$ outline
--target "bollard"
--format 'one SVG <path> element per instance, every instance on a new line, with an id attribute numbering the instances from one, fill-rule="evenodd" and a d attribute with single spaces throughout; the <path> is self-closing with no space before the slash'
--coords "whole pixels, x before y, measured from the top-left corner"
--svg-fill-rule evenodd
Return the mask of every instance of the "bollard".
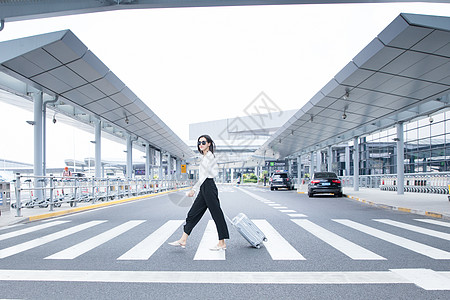
<path id="1" fill-rule="evenodd" d="M 16 210 L 16 217 L 22 217 L 21 212 L 21 200 L 20 195 L 21 197 L 20 176 L 21 178 L 20 173 L 16 173 Z"/>

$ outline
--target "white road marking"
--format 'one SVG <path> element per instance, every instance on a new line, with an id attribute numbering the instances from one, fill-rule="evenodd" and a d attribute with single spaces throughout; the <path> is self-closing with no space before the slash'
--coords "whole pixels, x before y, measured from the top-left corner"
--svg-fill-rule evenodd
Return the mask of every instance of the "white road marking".
<path id="1" fill-rule="evenodd" d="M 286 209 L 289 207 L 281 206 L 279 207 L 273 207 L 276 209 Z"/>
<path id="2" fill-rule="evenodd" d="M 288 209 L 286 210 L 280 210 L 280 212 L 287 213 L 294 213 L 297 211 Z"/>
<path id="3" fill-rule="evenodd" d="M 305 260 L 305 258 L 287 241 L 274 229 L 272 225 L 265 220 L 252 220 L 255 224 L 266 236 L 267 240 L 264 244 L 265 247 L 269 253 L 273 260 Z"/>
<path id="4" fill-rule="evenodd" d="M 437 231 L 424 228 L 421 227 L 408 224 L 387 219 L 374 219 L 375 221 L 394 226 L 412 231 L 420 233 L 439 238 L 450 241 L 450 234 Z"/>
<path id="5" fill-rule="evenodd" d="M 118 258 L 118 260 L 148 260 L 167 240 L 179 227 L 183 224 L 184 220 L 169 220 L 162 226 L 155 231 L 135 246 Z"/>
<path id="6" fill-rule="evenodd" d="M 429 269 L 392 269 L 391 271 L 401 276 L 402 277 L 407 279 L 414 283 L 418 286 L 426 290 L 450 290 L 450 279 L 444 275 L 439 274 L 439 273 Z"/>
<path id="7" fill-rule="evenodd" d="M 56 253 L 45 258 L 46 259 L 73 259 L 105 243 L 131 229 L 146 221 L 144 220 L 132 220 L 120 225 L 84 241 L 73 246 Z"/>
<path id="8" fill-rule="evenodd" d="M 15 231 L 3 234 L 0 235 L 0 241 L 4 240 L 21 235 L 29 233 L 43 229 L 58 225 L 69 222 L 70 221 L 54 221 L 56 222 L 45 223 L 35 226 Z"/>
<path id="9" fill-rule="evenodd" d="M 434 259 L 450 259 L 450 252 L 449 252 L 420 243 L 398 236 L 358 223 L 349 220 L 345 220 L 335 219 L 334 221 L 352 228 L 373 236 L 386 241 L 420 254 L 430 257 Z"/>
<path id="10" fill-rule="evenodd" d="M 345 285 L 354 284 L 416 284 L 420 287 L 430 290 L 450 290 L 450 283 L 445 280 L 447 272 L 437 272 L 426 269 L 399 269 L 388 271 L 361 271 L 339 272 L 227 272 L 223 271 L 217 272 L 200 271 L 196 272 L 176 271 L 103 271 L 81 270 L 13 270 L 0 270 L 0 281 L 16 281 L 21 282 L 25 281 L 48 282 L 89 282 L 124 283 L 177 283 L 232 284 L 341 284 Z M 436 287 L 424 285 L 422 280 L 425 273 L 439 278 L 440 285 Z"/>
<path id="11" fill-rule="evenodd" d="M 214 246 L 218 243 L 218 235 L 215 224 L 213 220 L 209 220 L 203 236 L 195 255 L 193 260 L 225 260 L 225 254 L 226 250 L 212 251 L 209 249 Z"/>
<path id="12" fill-rule="evenodd" d="M 66 229 L 26 242 L 13 246 L 0 250 L 0 258 L 3 258 L 11 256 L 42 245 L 56 240 L 75 233 L 97 225 L 107 221 L 103 220 L 101 221 L 92 221 L 85 223 Z"/>
<path id="13" fill-rule="evenodd" d="M 300 217 L 300 218 L 307 217 L 307 215 L 301 214 L 288 214 L 289 217 L 295 218 Z"/>
<path id="14" fill-rule="evenodd" d="M 355 260 L 386 260 L 385 258 L 374 253 L 354 243 L 331 232 L 308 220 L 302 219 L 290 219 L 295 223 L 312 234 L 349 257 Z"/>
<path id="15" fill-rule="evenodd" d="M 274 203 L 276 204 L 268 204 L 268 205 L 273 207 L 277 206 L 281 206 L 282 205 L 278 204 Z"/>
<path id="16" fill-rule="evenodd" d="M 450 223 L 436 220 L 428 219 L 416 219 L 414 220 L 418 221 L 431 224 L 436 225 L 447 227 L 449 227 L 450 229 Z"/>

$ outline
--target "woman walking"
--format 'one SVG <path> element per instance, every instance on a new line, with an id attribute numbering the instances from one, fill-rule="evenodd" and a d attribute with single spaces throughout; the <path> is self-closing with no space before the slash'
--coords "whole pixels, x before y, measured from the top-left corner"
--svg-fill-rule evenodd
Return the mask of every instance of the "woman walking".
<path id="1" fill-rule="evenodd" d="M 199 169 L 199 180 L 187 194 L 188 197 L 193 197 L 196 192 L 199 192 L 187 215 L 186 222 L 184 226 L 184 231 L 181 238 L 179 240 L 169 243 L 169 245 L 185 248 L 186 246 L 187 239 L 193 229 L 200 220 L 208 208 L 216 225 L 219 241 L 217 245 L 213 246 L 210 250 L 217 251 L 226 249 L 225 239 L 229 239 L 229 233 L 222 210 L 220 206 L 218 195 L 218 191 L 213 178 L 218 175 L 218 165 L 214 154 L 215 144 L 209 135 L 203 135 L 198 138 L 198 151 L 203 155 Z"/>

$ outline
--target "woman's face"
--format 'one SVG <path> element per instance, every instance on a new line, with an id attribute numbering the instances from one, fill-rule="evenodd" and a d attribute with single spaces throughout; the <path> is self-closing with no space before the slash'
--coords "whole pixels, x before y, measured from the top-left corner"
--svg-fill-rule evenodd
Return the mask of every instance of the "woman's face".
<path id="1" fill-rule="evenodd" d="M 198 141 L 199 147 L 202 152 L 205 152 L 206 149 L 209 149 L 210 143 L 208 143 L 205 137 L 201 137 Z"/>

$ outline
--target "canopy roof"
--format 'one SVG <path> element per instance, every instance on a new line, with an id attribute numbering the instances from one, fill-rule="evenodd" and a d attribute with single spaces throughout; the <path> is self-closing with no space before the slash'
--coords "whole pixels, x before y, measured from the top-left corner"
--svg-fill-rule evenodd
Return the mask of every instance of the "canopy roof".
<path id="1" fill-rule="evenodd" d="M 186 159 L 194 155 L 193 151 L 140 99 L 69 30 L 64 30 L 0 43 L 0 71 L 26 83 L 50 95 L 56 95 L 60 98 L 54 108 L 90 125 L 94 119 L 102 120 L 102 130 L 125 139 L 129 134 L 135 140 L 137 145 L 149 144 L 154 148 L 170 154 L 181 159 Z"/>
<path id="2" fill-rule="evenodd" d="M 296 113 L 272 136 L 258 149 L 257 153 L 272 152 L 276 153 L 281 157 L 293 156 L 333 145 L 392 126 L 398 122 L 403 122 L 438 111 L 449 105 L 450 79 L 450 18 L 446 17 L 406 14 L 401 14 L 368 45 Z"/>

